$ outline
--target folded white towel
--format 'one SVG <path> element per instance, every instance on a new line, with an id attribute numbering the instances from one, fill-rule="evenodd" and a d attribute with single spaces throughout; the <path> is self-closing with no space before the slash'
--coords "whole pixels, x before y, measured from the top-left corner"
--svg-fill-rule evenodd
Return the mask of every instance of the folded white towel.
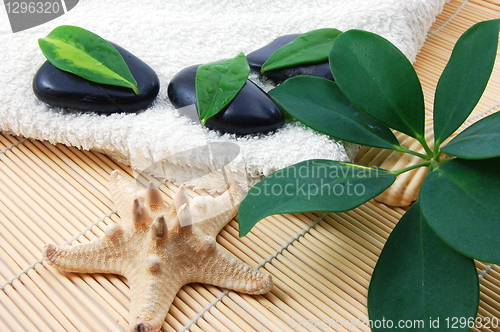
<path id="1" fill-rule="evenodd" d="M 240 52 L 248 53 L 265 45 L 277 37 L 285 34 L 306 32 L 314 29 L 329 27 L 344 30 L 356 28 L 378 33 L 393 42 L 413 62 L 429 28 L 444 6 L 445 0 L 231 0 L 220 1 L 192 0 L 175 1 L 155 0 L 139 1 L 81 0 L 77 6 L 63 16 L 37 27 L 16 33 L 11 32 L 7 19 L 0 21 L 0 131 L 37 139 L 103 152 L 139 170 L 147 170 L 158 176 L 181 182 L 191 179 L 190 184 L 209 189 L 220 189 L 226 181 L 222 173 L 213 173 L 200 178 L 195 177 L 210 172 L 211 165 L 200 151 L 210 142 L 229 142 L 237 144 L 241 150 L 235 160 L 225 167 L 226 174 L 239 174 L 254 179 L 291 164 L 313 158 L 349 160 L 356 151 L 355 147 L 331 139 L 299 124 L 288 124 L 272 135 L 239 138 L 229 135 L 220 136 L 181 117 L 168 100 L 166 92 L 169 81 L 180 70 L 190 65 L 233 57 Z M 37 100 L 32 91 L 32 77 L 45 59 L 38 47 L 37 38 L 44 37 L 55 27 L 63 24 L 76 25 L 87 29 L 125 48 L 151 66 L 158 74 L 161 84 L 160 92 L 152 107 L 139 114 L 115 114 L 108 116 L 92 114 L 75 115 L 58 108 L 52 108 Z M 0 17 L 7 17 L 2 6 Z"/>

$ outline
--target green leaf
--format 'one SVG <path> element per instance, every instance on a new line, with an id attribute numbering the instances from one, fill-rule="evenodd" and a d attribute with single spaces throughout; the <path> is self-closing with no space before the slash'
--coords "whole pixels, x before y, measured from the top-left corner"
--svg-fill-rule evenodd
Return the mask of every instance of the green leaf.
<path id="1" fill-rule="evenodd" d="M 236 96 L 246 83 L 250 70 L 245 54 L 241 53 L 234 58 L 221 60 L 203 65 L 198 68 L 196 73 L 195 86 L 197 101 L 197 106 L 200 120 L 203 125 L 206 123 L 206 120 L 223 110 Z"/>
<path id="2" fill-rule="evenodd" d="M 477 23 L 471 27 L 460 37 L 455 46 L 449 61 L 440 78 L 436 88 L 434 104 L 434 134 L 437 147 L 447 138 L 465 121 L 476 105 L 482 95 L 491 74 L 496 56 L 498 44 L 498 35 L 500 24 L 500 19 Z"/>
<path id="3" fill-rule="evenodd" d="M 467 256 L 481 261 L 500 264 L 500 247 L 498 243 L 500 236 L 500 158 L 475 160 L 454 159 L 443 164 L 427 176 L 420 190 L 419 198 L 421 205 L 422 212 L 429 225 L 442 240 L 457 251 Z"/>
<path id="4" fill-rule="evenodd" d="M 356 107 L 379 122 L 409 135 L 417 139 L 421 142 L 425 142 L 424 135 L 424 115 L 425 109 L 423 93 L 419 79 L 411 63 L 400 50 L 387 40 L 380 36 L 366 31 L 356 30 L 350 30 L 341 34 L 335 41 L 331 49 L 329 58 L 332 73 L 341 90 Z"/>
<path id="5" fill-rule="evenodd" d="M 336 83 L 326 79 L 310 76 L 298 76 L 287 80 L 267 93 L 281 105 L 289 114 L 309 127 L 336 138 L 368 146 L 391 149 L 396 149 L 400 146 L 397 139 L 389 128 L 375 121 L 357 109 L 344 95 L 339 89 Z"/>
<path id="6" fill-rule="evenodd" d="M 497 157 L 500 157 L 500 112 L 486 117 L 473 124 L 458 135 L 440 150 L 449 155 L 465 159 L 485 159 Z"/>
<path id="7" fill-rule="evenodd" d="M 428 226 L 420 211 L 419 203 L 417 201 L 397 224 L 384 246 L 372 275 L 368 293 L 368 307 L 369 317 L 373 324 L 372 331 L 392 331 L 397 328 L 414 331 L 443 331 L 451 330 L 451 317 L 460 317 L 464 320 L 469 319 L 470 325 L 458 327 L 452 331 L 469 331 L 473 326 L 479 303 L 479 283 L 474 261 L 456 252 L 441 241 Z"/>
<path id="8" fill-rule="evenodd" d="M 83 28 L 66 25 L 57 27 L 53 30 L 44 38 L 38 39 L 39 46 L 45 56 L 50 63 L 61 70 L 69 72 L 96 83 L 120 86 L 130 88 L 137 94 L 139 93 L 137 84 L 128 66 L 119 52 L 110 43 L 99 36 Z"/>
<path id="9" fill-rule="evenodd" d="M 396 176 L 391 172 L 378 168 L 351 163 L 328 160 L 316 159 L 301 162 L 277 171 L 268 176 L 252 187 L 240 205 L 238 217 L 240 237 L 246 235 L 257 222 L 266 217 L 274 214 L 312 212 L 318 211 L 339 212 L 350 210 L 379 195 L 395 181 Z"/>
<path id="10" fill-rule="evenodd" d="M 266 71 L 294 66 L 311 63 L 315 63 L 329 60 L 328 59 L 328 53 L 336 37 L 342 33 L 342 32 L 336 29 L 327 28 L 310 31 L 301 35 L 291 42 L 283 46 L 274 52 L 262 66 L 261 70 L 262 74 Z"/>

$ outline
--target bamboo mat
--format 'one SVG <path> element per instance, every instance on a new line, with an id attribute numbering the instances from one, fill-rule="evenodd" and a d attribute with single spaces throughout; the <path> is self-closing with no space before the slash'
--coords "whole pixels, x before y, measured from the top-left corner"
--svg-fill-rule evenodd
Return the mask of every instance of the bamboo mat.
<path id="1" fill-rule="evenodd" d="M 41 260 L 41 250 L 46 243 L 86 242 L 102 236 L 105 226 L 118 221 L 107 188 L 108 177 L 112 170 L 120 169 L 131 176 L 137 176 L 127 167 L 103 155 L 70 147 L 5 135 L 0 135 L 0 331 L 126 331 L 128 327 L 129 290 L 126 279 L 115 275 L 60 273 Z M 266 218 L 244 239 L 237 237 L 237 224 L 234 220 L 219 234 L 218 243 L 249 264 L 261 267 L 273 275 L 275 287 L 266 295 L 251 296 L 200 284 L 187 285 L 180 290 L 162 327 L 162 331 L 291 331 L 299 330 L 324 331 L 369 331 L 368 327 L 356 321 L 367 319 L 366 298 L 370 277 L 381 249 L 391 230 L 405 211 L 372 201 L 354 210 L 339 214 L 311 214 L 279 215 Z M 427 101 L 427 109 L 431 110 L 435 85 L 456 40 L 467 28 L 476 22 L 500 17 L 500 1 L 451 0 L 437 19 L 415 65 L 422 82 Z M 476 262 L 481 288 L 480 316 L 500 318 L 500 267 Z M 476 117 L 500 109 L 500 58 L 488 88 L 474 113 Z M 321 324 L 306 329 L 305 323 L 325 319 L 343 324 L 333 329 Z M 160 188 L 170 198 L 175 187 L 168 183 Z M 481 329 L 481 331 L 500 331 L 496 329 Z"/>

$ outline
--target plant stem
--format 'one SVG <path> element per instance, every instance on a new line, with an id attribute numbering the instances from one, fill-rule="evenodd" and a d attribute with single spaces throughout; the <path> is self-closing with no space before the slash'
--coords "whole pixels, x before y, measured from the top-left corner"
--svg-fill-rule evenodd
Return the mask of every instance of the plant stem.
<path id="1" fill-rule="evenodd" d="M 431 156 L 435 155 L 431 148 L 429 146 L 426 140 L 425 141 L 425 137 L 420 137 L 416 139 L 421 143 L 421 144 L 425 151 L 426 151 L 427 155 L 433 157 Z"/>
<path id="2" fill-rule="evenodd" d="M 432 161 L 428 160 L 423 162 L 397 170 L 392 171 L 392 173 L 396 175 L 400 175 L 401 174 L 417 168 L 424 167 L 431 165 Z"/>
<path id="3" fill-rule="evenodd" d="M 439 156 L 440 154 L 440 142 L 439 144 L 436 140 L 433 153 L 434 155 L 435 156 Z"/>
<path id="4" fill-rule="evenodd" d="M 417 156 L 425 160 L 429 160 L 432 159 L 432 155 L 426 155 L 400 146 L 395 150 L 399 152 L 408 153 Z M 432 150 L 431 152 L 432 153 Z"/>
<path id="5" fill-rule="evenodd" d="M 439 162 L 437 160 L 433 159 L 430 164 L 429 168 L 429 172 L 431 172 L 435 170 L 439 165 Z"/>
<path id="6" fill-rule="evenodd" d="M 431 172 L 432 171 L 434 170 L 444 163 L 454 159 L 455 158 L 448 158 L 444 157 L 441 155 L 441 151 L 438 149 L 435 153 L 434 157 L 431 160 L 431 164 L 429 167 Z"/>

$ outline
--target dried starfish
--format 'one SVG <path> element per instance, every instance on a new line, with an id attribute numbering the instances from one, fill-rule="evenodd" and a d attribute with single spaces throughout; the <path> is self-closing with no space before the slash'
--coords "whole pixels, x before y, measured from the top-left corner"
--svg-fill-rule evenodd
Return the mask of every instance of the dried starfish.
<path id="1" fill-rule="evenodd" d="M 47 244 L 42 252 L 44 257 L 53 267 L 70 272 L 119 274 L 126 277 L 130 286 L 131 298 L 129 323 L 131 331 L 159 331 L 178 290 L 185 284 L 196 282 L 205 283 L 249 294 L 260 294 L 268 292 L 272 287 L 272 280 L 269 274 L 251 267 L 235 257 L 216 243 L 215 238 L 220 231 L 236 214 L 242 195 L 239 185 L 233 185 L 222 195 L 216 198 L 200 196 L 190 200 L 184 188 L 180 187 L 174 196 L 172 205 L 168 206 L 163 199 L 161 192 L 151 183 L 147 189 L 140 190 L 133 182 L 127 179 L 118 171 L 113 171 L 110 180 L 110 192 L 124 226 L 115 223 L 106 229 L 105 236 L 85 244 L 58 246 Z"/>

